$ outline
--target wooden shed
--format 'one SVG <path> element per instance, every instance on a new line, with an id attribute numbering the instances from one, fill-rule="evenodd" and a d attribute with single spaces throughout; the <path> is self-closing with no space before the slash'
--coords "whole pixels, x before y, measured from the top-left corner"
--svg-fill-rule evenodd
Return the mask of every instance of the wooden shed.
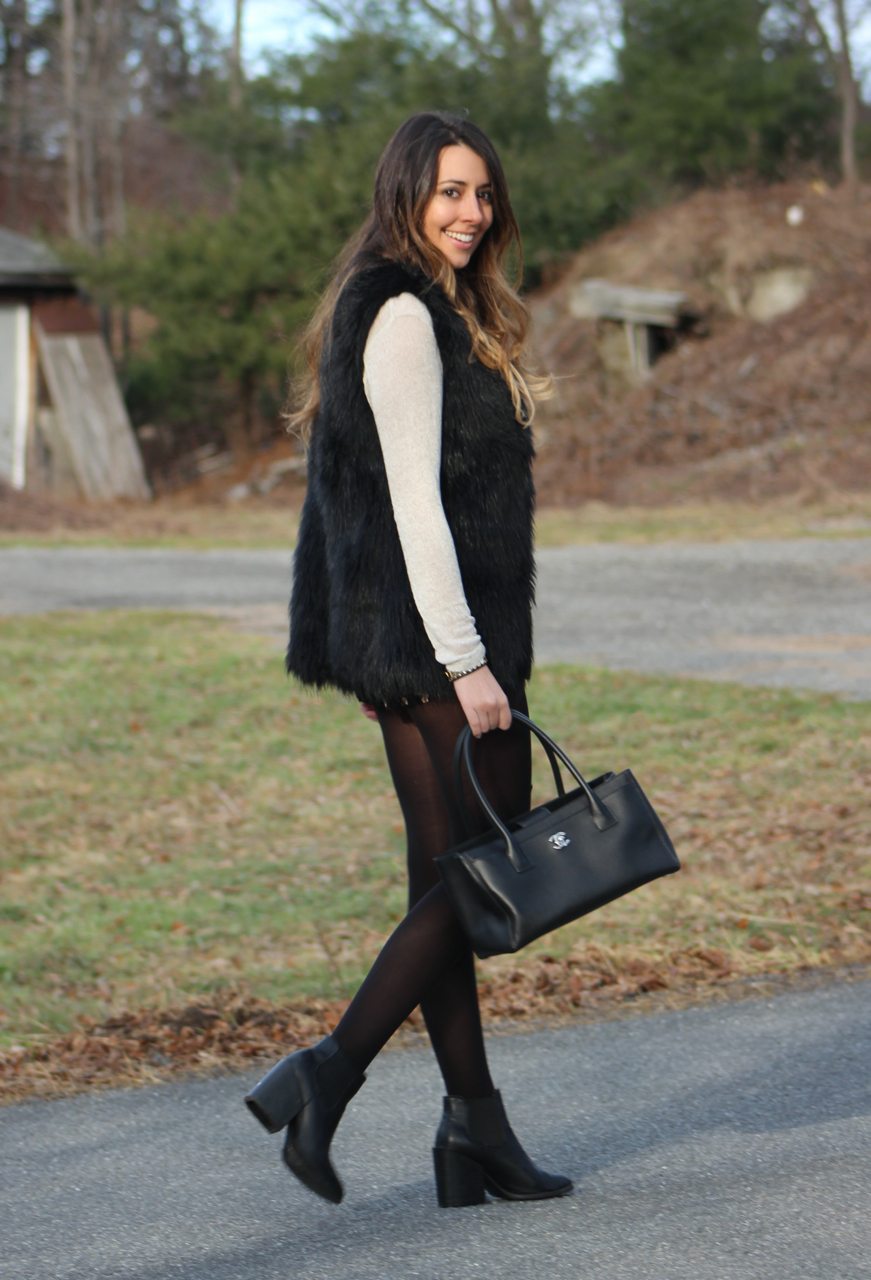
<path id="1" fill-rule="evenodd" d="M 78 293 L 71 271 L 44 245 L 0 227 L 0 479 L 19 489 L 101 501 L 122 497 L 144 499 L 151 496 L 138 447 L 95 313 Z"/>
<path id="2" fill-rule="evenodd" d="M 673 347 L 679 333 L 695 326 L 700 316 L 684 293 L 623 285 L 600 279 L 587 279 L 580 282 L 570 294 L 569 307 L 574 317 L 597 320 L 599 352 L 606 370 L 622 382 L 639 383 L 645 380 L 658 357 Z"/>

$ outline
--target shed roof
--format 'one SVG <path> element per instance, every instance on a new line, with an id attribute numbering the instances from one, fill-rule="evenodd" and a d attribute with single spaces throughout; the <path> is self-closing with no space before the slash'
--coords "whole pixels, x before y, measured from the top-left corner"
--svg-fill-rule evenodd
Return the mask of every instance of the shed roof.
<path id="1" fill-rule="evenodd" d="M 49 248 L 40 242 L 4 228 L 0 227 L 0 287 L 5 286 L 62 286 L 69 288 L 72 283 L 73 273 Z"/>
<path id="2" fill-rule="evenodd" d="M 575 286 L 570 297 L 570 307 L 572 314 L 579 318 L 604 318 L 667 327 L 677 327 L 683 315 L 692 316 L 695 310 L 684 293 L 617 284 L 603 279 L 586 279 Z"/>

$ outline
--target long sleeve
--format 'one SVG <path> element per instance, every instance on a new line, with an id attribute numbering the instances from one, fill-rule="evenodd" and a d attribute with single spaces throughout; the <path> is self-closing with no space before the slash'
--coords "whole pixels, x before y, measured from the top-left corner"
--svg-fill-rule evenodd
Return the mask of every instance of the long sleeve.
<path id="1" fill-rule="evenodd" d="M 460 671 L 486 661 L 486 653 L 465 596 L 454 543 L 442 506 L 440 485 L 442 395 L 442 365 L 429 311 L 414 295 L 406 293 L 389 300 L 379 312 L 371 328 L 364 351 L 364 390 L 372 410 L 384 459 L 392 506 L 412 593 L 437 661 L 451 670 Z"/>

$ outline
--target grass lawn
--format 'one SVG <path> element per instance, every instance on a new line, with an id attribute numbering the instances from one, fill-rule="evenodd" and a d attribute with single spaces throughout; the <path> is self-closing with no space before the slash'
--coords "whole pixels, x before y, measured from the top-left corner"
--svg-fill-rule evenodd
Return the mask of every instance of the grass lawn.
<path id="1" fill-rule="evenodd" d="M 546 547 L 607 542 L 721 541 L 734 538 L 831 537 L 871 535 L 871 495 L 835 494 L 830 500 L 806 503 L 791 498 L 754 504 L 711 500 L 664 507 L 619 507 L 591 501 L 574 508 L 541 508 L 537 518 L 538 546 Z M 150 504 L 126 504 L 82 510 L 80 528 L 50 523 L 39 529 L 0 527 L 0 547 L 17 545 L 48 546 L 57 545 L 175 547 L 182 549 L 235 548 L 288 548 L 294 543 L 301 499 L 297 490 L 285 500 L 254 501 L 238 504 L 195 502 L 179 498 L 164 498 Z"/>
<path id="2" fill-rule="evenodd" d="M 348 996 L 404 908 L 403 829 L 382 756 L 380 735 L 349 700 L 310 696 L 286 681 L 274 640 L 240 634 L 199 616 L 120 612 L 5 619 L 0 674 L 4 703 L 0 740 L 0 1006 L 0 1049 L 46 1043 L 81 1023 L 143 1008 L 157 1010 L 247 993 L 273 1003 Z M 525 966 L 568 965 L 580 992 L 603 975 L 648 974 L 648 985 L 666 986 L 681 972 L 739 975 L 859 962 L 869 956 L 861 911 L 868 906 L 869 787 L 867 774 L 871 705 L 828 697 L 570 667 L 540 668 L 529 693 L 532 711 L 589 774 L 631 765 L 663 814 L 684 864 L 683 870 L 544 940 L 522 957 L 497 959 L 481 967 L 491 982 L 516 981 Z M 547 786 L 546 764 L 537 758 L 537 777 Z"/>

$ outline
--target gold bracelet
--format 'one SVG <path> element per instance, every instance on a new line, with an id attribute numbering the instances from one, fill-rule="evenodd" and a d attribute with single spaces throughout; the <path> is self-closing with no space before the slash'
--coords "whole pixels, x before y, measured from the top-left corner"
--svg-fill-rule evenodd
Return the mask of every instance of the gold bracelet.
<path id="1" fill-rule="evenodd" d="M 449 681 L 452 683 L 482 668 L 487 665 L 487 659 L 484 659 L 483 661 L 468 669 L 454 673 L 445 667 L 445 673 Z"/>

